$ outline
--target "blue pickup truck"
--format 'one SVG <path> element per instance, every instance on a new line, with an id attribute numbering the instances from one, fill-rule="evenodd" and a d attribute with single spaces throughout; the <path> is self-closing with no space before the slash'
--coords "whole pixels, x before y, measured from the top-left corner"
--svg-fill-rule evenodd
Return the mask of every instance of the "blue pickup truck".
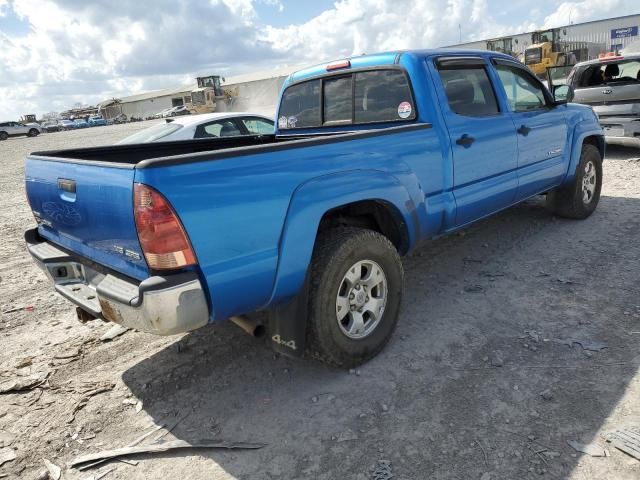
<path id="1" fill-rule="evenodd" d="M 282 87 L 275 134 L 135 145 L 121 145 L 32 153 L 26 160 L 26 193 L 38 225 L 24 234 L 30 253 L 53 282 L 57 291 L 78 306 L 79 316 L 97 317 L 147 332 L 163 335 L 182 333 L 228 319 L 251 326 L 258 312 L 274 349 L 292 355 L 307 354 L 335 366 L 352 367 L 370 359 L 385 346 L 398 320 L 403 288 L 402 257 L 423 241 L 458 229 L 538 194 L 545 194 L 547 204 L 556 215 L 578 219 L 588 218 L 598 204 L 602 181 L 603 133 L 590 107 L 558 101 L 525 66 L 508 56 L 489 51 L 424 50 L 373 54 L 315 66 L 290 75 Z"/>

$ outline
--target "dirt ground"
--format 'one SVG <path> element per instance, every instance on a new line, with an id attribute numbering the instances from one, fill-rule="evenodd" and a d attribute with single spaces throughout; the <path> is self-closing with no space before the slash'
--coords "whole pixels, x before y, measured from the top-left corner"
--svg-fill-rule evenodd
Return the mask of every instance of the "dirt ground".
<path id="1" fill-rule="evenodd" d="M 406 279 L 404 304 L 397 331 L 383 354 L 354 372 L 334 370 L 310 360 L 292 360 L 274 355 L 263 342 L 249 337 L 232 324 L 215 325 L 183 336 L 163 338 L 130 331 L 108 343 L 98 339 L 111 326 L 99 320 L 79 324 L 71 304 L 56 294 L 26 253 L 21 234 L 34 223 L 23 192 L 23 158 L 32 151 L 112 143 L 147 124 L 131 124 L 9 140 L 0 144 L 0 226 L 2 233 L 0 248 L 0 384 L 38 374 L 43 383 L 30 391 L 0 395 L 0 457 L 13 451 L 17 457 L 0 466 L 0 478 L 37 479 L 46 459 L 63 468 L 63 479 L 89 479 L 109 471 L 106 480 L 168 478 L 211 479 L 534 479 L 640 479 L 640 462 L 606 443 L 603 435 L 618 429 L 640 427 L 640 151 L 611 147 L 604 165 L 604 186 L 598 211 L 586 221 L 567 221 L 549 215 L 540 198 L 512 208 L 463 232 L 428 243 L 405 259 Z M 187 450 L 129 457 L 137 465 L 115 461 L 81 472 L 66 466 L 78 455 L 125 446 L 153 428 L 154 424 L 166 426 L 143 441 L 145 445 L 164 433 L 164 440 L 222 439 L 227 441 L 265 443 L 260 450 Z M 595 457 L 576 452 L 567 442 L 595 443 L 608 449 L 609 456 Z"/>

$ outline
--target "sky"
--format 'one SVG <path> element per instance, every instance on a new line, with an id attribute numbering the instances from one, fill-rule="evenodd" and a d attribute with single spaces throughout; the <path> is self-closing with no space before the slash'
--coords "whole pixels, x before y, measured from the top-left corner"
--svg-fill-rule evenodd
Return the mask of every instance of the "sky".
<path id="1" fill-rule="evenodd" d="M 617 16 L 640 13 L 639 0 L 587 0 L 563 2 L 547 0 L 341 0 L 135 0 L 0 0 L 0 121 L 14 120 L 27 113 L 41 114 L 65 110 L 78 103 L 85 105 L 151 90 L 195 83 L 194 76 L 216 74 L 228 76 L 295 65 L 315 63 L 364 53 L 407 48 L 430 48 L 515 33 Z"/>

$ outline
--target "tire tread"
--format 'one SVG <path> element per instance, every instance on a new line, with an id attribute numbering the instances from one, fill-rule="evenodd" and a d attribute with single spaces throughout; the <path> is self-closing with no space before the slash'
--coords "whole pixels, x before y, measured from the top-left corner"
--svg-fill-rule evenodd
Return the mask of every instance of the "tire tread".
<path id="1" fill-rule="evenodd" d="M 345 251 L 342 247 L 351 242 L 359 244 L 366 242 L 380 242 L 394 256 L 394 260 L 399 265 L 401 276 L 403 275 L 401 259 L 396 249 L 388 238 L 373 230 L 353 227 L 335 227 L 320 233 L 316 242 L 311 266 L 309 319 L 306 342 L 308 355 L 326 364 L 337 367 L 347 367 L 356 366 L 373 357 L 383 349 L 389 339 L 390 335 L 386 337 L 384 341 L 373 350 L 360 358 L 355 358 L 333 348 L 330 343 L 325 340 L 319 329 L 321 319 L 315 318 L 312 296 L 322 291 L 322 275 L 329 264 L 339 262 L 346 259 Z M 343 258 L 336 257 L 342 253 Z"/>

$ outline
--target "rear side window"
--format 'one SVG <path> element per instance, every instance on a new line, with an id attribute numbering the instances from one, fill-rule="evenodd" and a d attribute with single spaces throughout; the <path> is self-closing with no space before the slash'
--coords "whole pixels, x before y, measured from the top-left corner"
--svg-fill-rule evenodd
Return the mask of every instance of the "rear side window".
<path id="1" fill-rule="evenodd" d="M 247 129 L 250 134 L 273 134 L 274 130 L 273 122 L 264 119 L 254 118 L 244 119 L 241 120 L 244 125 Z"/>
<path id="2" fill-rule="evenodd" d="M 406 74 L 398 69 L 379 70 L 356 72 L 303 82 L 289 87 L 284 92 L 279 112 L 278 129 L 313 128 L 324 126 L 375 123 L 380 122 L 409 121 L 416 118 L 415 106 L 410 86 Z"/>
<path id="3" fill-rule="evenodd" d="M 203 124 L 198 126 L 195 131 L 194 138 L 213 138 L 235 136 L 243 135 L 242 133 L 238 128 L 234 121 L 227 119 Z"/>
<path id="4" fill-rule="evenodd" d="M 462 67 L 456 66 L 450 68 L 440 67 L 439 72 L 447 98 L 449 106 L 455 114 L 466 116 L 484 116 L 498 114 L 499 110 L 495 94 L 485 68 L 481 66 L 468 66 Z"/>

